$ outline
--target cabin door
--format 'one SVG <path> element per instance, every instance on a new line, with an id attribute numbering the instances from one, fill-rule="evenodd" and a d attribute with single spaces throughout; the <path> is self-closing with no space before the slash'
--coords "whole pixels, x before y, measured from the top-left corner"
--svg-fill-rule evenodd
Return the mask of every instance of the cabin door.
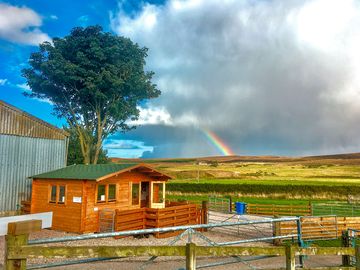
<path id="1" fill-rule="evenodd" d="M 149 190 L 150 190 L 149 186 L 149 182 L 141 182 L 141 207 L 149 207 L 150 195 L 149 197 L 150 193 Z"/>
<path id="2" fill-rule="evenodd" d="M 156 181 L 152 181 L 154 182 L 151 182 L 151 208 L 165 208 L 165 182 Z"/>

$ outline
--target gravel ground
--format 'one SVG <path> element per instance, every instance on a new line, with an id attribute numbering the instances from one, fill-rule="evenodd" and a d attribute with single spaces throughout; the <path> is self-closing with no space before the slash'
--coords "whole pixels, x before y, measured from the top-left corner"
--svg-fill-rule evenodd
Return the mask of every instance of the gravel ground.
<path id="1" fill-rule="evenodd" d="M 119 239 L 108 238 L 87 240 L 52 244 L 57 245 L 76 246 L 81 245 L 113 245 L 117 246 L 128 245 L 167 245 L 174 237 L 163 239 L 157 239 L 151 236 L 148 238 L 139 238 L 130 237 Z M 134 270 L 145 264 L 149 258 L 140 257 L 138 258 L 126 258 L 104 262 L 95 262 L 84 264 L 71 265 L 51 268 L 52 269 L 71 269 L 75 270 L 86 269 L 105 269 L 103 270 L 118 269 Z M 207 268 L 220 270 L 245 269 L 277 269 L 285 267 L 285 257 L 276 257 L 247 262 L 239 263 Z M 144 269 L 152 270 L 173 269 L 177 269 L 184 268 L 185 262 L 184 258 L 180 257 L 163 257 L 156 259 L 154 263 L 148 264 Z M 308 267 L 327 266 L 338 266 L 341 262 L 341 257 L 331 257 L 327 256 L 323 257 L 316 256 L 305 262 Z M 30 235 L 30 239 L 46 238 L 55 237 L 69 236 L 74 234 L 67 233 L 50 230 L 44 230 Z M 203 234 L 213 241 L 218 242 L 234 241 L 240 239 L 233 235 L 224 234 L 210 231 Z M 219 262 L 229 261 L 233 261 L 233 258 L 197 258 L 197 266 L 201 265 Z M 0 269 L 3 264 L 4 252 L 4 237 L 0 237 Z M 29 264 L 39 264 L 60 261 L 56 260 L 37 259 L 28 261 Z M 267 243 L 249 243 L 245 246 L 271 246 Z M 206 245 L 203 240 L 193 237 L 193 241 L 199 245 Z M 186 237 L 176 244 L 183 245 L 186 241 Z"/>
<path id="2" fill-rule="evenodd" d="M 254 226 L 252 225 L 246 226 L 242 226 L 240 230 L 236 228 L 229 230 L 215 229 L 203 234 L 216 243 L 234 241 L 251 237 L 262 237 L 271 235 L 272 229 L 268 224 Z M 137 246 L 166 245 L 176 237 L 172 237 L 163 239 L 157 239 L 152 236 L 148 238 L 139 238 L 129 237 L 120 239 L 108 238 L 86 240 L 58 243 L 50 245 L 80 246 L 78 245 L 99 246 L 103 245 L 124 246 Z M 110 261 L 106 261 L 55 267 L 50 269 L 71 269 L 75 270 L 90 269 L 102 269 L 106 270 L 115 269 L 125 269 L 127 270 L 138 269 L 148 261 L 149 257 L 137 257 L 135 258 L 124 258 Z M 209 267 L 204 269 L 214 269 L 218 270 L 233 269 L 279 269 L 285 267 L 285 257 L 274 257 L 253 261 L 230 264 L 214 267 Z M 152 263 L 145 266 L 144 270 L 180 269 L 185 267 L 185 259 L 182 257 L 159 257 Z M 332 266 L 338 266 L 341 262 L 341 257 L 331 257 L 327 256 L 323 257 L 317 256 L 306 260 L 306 267 Z M 43 230 L 30 235 L 30 239 L 49 238 L 76 235 L 52 230 Z M 197 266 L 227 261 L 234 261 L 234 258 L 203 258 L 197 258 Z M 4 254 L 5 238 L 0 236 L 0 270 L 4 262 Z M 54 260 L 44 259 L 28 260 L 28 265 L 33 264 L 53 263 L 61 261 L 60 259 Z M 271 246 L 271 244 L 262 242 L 241 244 L 243 246 Z M 205 241 L 193 235 L 192 241 L 199 245 L 208 245 Z M 228 222 L 237 221 L 238 217 L 228 216 L 224 215 L 224 220 L 229 218 Z M 184 245 L 188 237 L 185 237 L 175 245 Z M 243 220 L 256 219 L 260 217 L 242 216 Z M 251 259 L 243 257 L 241 259 Z"/>

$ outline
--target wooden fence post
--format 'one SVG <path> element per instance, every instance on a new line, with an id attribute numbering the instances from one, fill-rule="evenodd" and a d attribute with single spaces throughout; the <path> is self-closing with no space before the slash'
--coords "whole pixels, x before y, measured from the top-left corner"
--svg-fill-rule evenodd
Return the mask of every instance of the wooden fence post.
<path id="1" fill-rule="evenodd" d="M 8 257 L 10 248 L 15 249 L 21 246 L 27 245 L 29 233 L 41 230 L 42 226 L 42 220 L 30 220 L 26 221 L 14 222 L 8 224 L 8 232 L 5 238 L 5 270 L 26 270 L 26 259 L 9 259 Z"/>
<path id="2" fill-rule="evenodd" d="M 273 236 L 276 237 L 281 235 L 281 223 L 279 222 L 274 222 L 272 223 L 273 225 Z M 273 244 L 276 246 L 280 246 L 282 244 L 282 240 L 280 239 L 273 239 Z M 274 218 L 279 218 L 279 216 L 274 216 Z"/>
<path id="3" fill-rule="evenodd" d="M 313 216 L 313 206 L 311 201 L 309 201 L 309 215 L 312 216 Z"/>
<path id="4" fill-rule="evenodd" d="M 229 213 L 232 213 L 232 203 L 233 205 L 232 201 L 232 197 L 230 195 L 229 200 Z"/>
<path id="5" fill-rule="evenodd" d="M 202 209 L 201 214 L 202 214 L 201 218 L 202 224 L 208 224 L 208 201 L 202 201 Z M 204 228 L 203 231 L 206 232 L 207 230 L 207 228 Z"/>
<path id="6" fill-rule="evenodd" d="M 360 270 L 360 245 L 356 245 L 355 247 L 355 251 L 356 265 L 355 269 L 358 270 Z"/>
<path id="7" fill-rule="evenodd" d="M 342 247 L 350 247 L 349 237 L 348 235 L 348 231 L 342 231 L 341 244 Z M 350 260 L 350 256 L 348 255 L 343 255 L 342 258 L 342 266 L 351 266 Z"/>
<path id="8" fill-rule="evenodd" d="M 196 270 L 196 245 L 193 243 L 187 243 L 186 246 L 186 270 Z"/>
<path id="9" fill-rule="evenodd" d="M 285 250 L 286 258 L 286 270 L 294 270 L 296 269 L 295 256 L 294 247 L 291 245 L 287 245 Z"/>

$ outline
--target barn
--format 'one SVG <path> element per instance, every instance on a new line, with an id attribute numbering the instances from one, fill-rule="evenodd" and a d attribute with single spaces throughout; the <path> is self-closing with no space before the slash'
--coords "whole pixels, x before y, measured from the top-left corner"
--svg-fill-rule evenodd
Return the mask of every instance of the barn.
<path id="1" fill-rule="evenodd" d="M 18 210 L 22 200 L 29 200 L 31 193 L 31 184 L 27 178 L 32 175 L 39 174 L 44 172 L 61 168 L 66 166 L 68 135 L 65 131 L 47 123 L 5 102 L 0 100 L 0 198 L 0 214 L 8 214 Z"/>
<path id="2" fill-rule="evenodd" d="M 73 165 L 60 169 L 37 175 L 31 177 L 32 181 L 31 213 L 47 212 L 49 211 L 53 212 L 53 225 L 52 229 L 69 232 L 84 233 L 95 232 L 99 231 L 99 213 L 105 210 L 111 210 L 159 209 L 165 208 L 165 184 L 171 177 L 145 164 L 100 164 L 96 165 Z M 139 213 L 135 214 L 139 219 Z"/>

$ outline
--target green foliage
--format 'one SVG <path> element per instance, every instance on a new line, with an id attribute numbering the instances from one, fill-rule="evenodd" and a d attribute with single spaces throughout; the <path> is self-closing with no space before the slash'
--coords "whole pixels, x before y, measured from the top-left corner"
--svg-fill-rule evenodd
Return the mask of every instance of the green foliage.
<path id="1" fill-rule="evenodd" d="M 53 38 L 52 43 L 46 42 L 40 44 L 39 51 L 31 54 L 29 60 L 30 68 L 23 69 L 22 73 L 33 92 L 25 94 L 31 97 L 50 100 L 54 105 L 54 112 L 58 117 L 66 119 L 70 127 L 75 129 L 78 135 L 82 154 L 84 158 L 84 163 L 97 163 L 103 140 L 109 135 L 118 130 L 126 131 L 134 128 L 126 123 L 129 119 L 134 120 L 138 119 L 139 113 L 137 106 L 144 100 L 158 97 L 161 93 L 152 82 L 153 72 L 145 72 L 144 67 L 148 49 L 140 47 L 129 39 L 104 32 L 100 26 L 90 26 L 86 28 L 77 27 L 72 29 L 71 34 L 62 38 Z"/>
<path id="2" fill-rule="evenodd" d="M 70 134 L 69 139 L 68 151 L 67 160 L 67 165 L 80 164 L 84 164 L 84 158 L 81 152 L 79 139 L 75 130 L 71 128 L 64 127 L 62 128 Z M 107 151 L 101 148 L 97 164 L 105 164 L 110 162 L 110 160 L 107 156 Z M 90 156 L 94 155 L 93 151 L 91 154 L 90 152 Z"/>

